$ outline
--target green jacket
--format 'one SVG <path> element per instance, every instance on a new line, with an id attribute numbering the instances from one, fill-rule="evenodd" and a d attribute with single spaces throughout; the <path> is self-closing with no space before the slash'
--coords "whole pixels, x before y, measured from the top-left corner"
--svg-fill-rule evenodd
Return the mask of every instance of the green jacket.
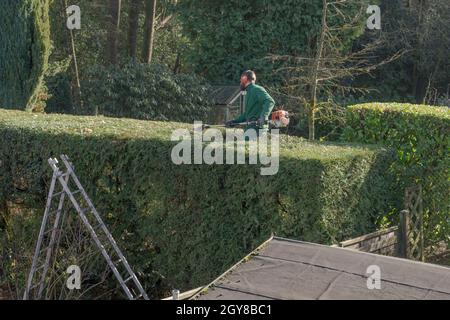
<path id="1" fill-rule="evenodd" d="M 246 87 L 246 94 L 244 97 L 244 113 L 239 116 L 232 121 L 238 123 L 249 121 L 255 121 L 262 117 L 267 121 L 271 112 L 275 105 L 275 101 L 267 92 L 264 88 L 258 85 L 252 83 Z"/>

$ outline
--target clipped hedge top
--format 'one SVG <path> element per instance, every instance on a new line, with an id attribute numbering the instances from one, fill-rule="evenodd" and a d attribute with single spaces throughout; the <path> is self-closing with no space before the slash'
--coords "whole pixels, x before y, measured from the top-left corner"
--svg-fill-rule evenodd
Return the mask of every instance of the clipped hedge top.
<path id="1" fill-rule="evenodd" d="M 175 122 L 146 121 L 121 118 L 111 118 L 100 116 L 77 116 L 57 114 L 35 114 L 21 111 L 0 109 L 0 128 L 7 128 L 23 130 L 35 130 L 50 134 L 65 134 L 90 138 L 97 138 L 101 137 L 119 140 L 151 140 L 170 141 L 170 137 L 173 130 L 181 128 L 192 130 L 192 124 Z M 299 137 L 280 135 L 281 147 L 280 156 L 284 158 L 328 160 L 366 155 L 381 150 L 378 146 L 342 143 L 309 142 Z"/>
<path id="2" fill-rule="evenodd" d="M 446 119 L 450 119 L 450 109 L 447 107 L 440 107 L 425 105 L 410 104 L 400 103 L 368 103 L 364 104 L 361 104 L 350 106 L 349 109 L 354 110 L 363 109 L 367 109 L 375 111 L 386 112 L 392 111 L 393 112 L 402 112 L 406 114 L 425 115 L 430 116 L 434 116 Z"/>

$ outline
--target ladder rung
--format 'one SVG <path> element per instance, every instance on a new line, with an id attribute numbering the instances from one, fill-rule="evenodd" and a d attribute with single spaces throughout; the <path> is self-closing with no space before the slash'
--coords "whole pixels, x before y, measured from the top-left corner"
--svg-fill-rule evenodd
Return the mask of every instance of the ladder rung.
<path id="1" fill-rule="evenodd" d="M 41 265 L 39 267 L 35 268 L 35 271 L 42 269 L 45 267 L 45 264 Z"/>
<path id="2" fill-rule="evenodd" d="M 58 230 L 58 228 L 54 228 L 50 229 L 43 233 L 45 234 L 42 235 L 46 235 L 50 233 L 55 230 Z"/>
<path id="3" fill-rule="evenodd" d="M 132 279 L 133 279 L 133 276 L 131 276 L 125 280 L 124 279 L 124 283 L 126 283 Z"/>
<path id="4" fill-rule="evenodd" d="M 40 284 L 38 283 L 34 285 L 33 285 L 28 289 L 31 290 L 38 287 Z"/>
<path id="5" fill-rule="evenodd" d="M 57 210 L 54 210 L 48 213 L 51 214 L 57 214 L 57 213 L 62 211 L 62 208 L 61 210 L 55 209 Z"/>
<path id="6" fill-rule="evenodd" d="M 96 228 L 100 228 L 104 226 L 104 224 L 102 223 L 98 223 L 100 224 L 96 225 Z"/>
<path id="7" fill-rule="evenodd" d="M 66 173 L 61 174 L 57 176 L 58 178 L 62 177 L 66 177 L 70 175 L 70 172 L 66 172 Z"/>
<path id="8" fill-rule="evenodd" d="M 117 265 L 116 266 L 120 263 L 123 263 L 125 265 L 128 263 L 126 259 L 124 257 L 123 259 L 121 258 L 113 263 L 115 264 L 113 265 Z"/>
<path id="9" fill-rule="evenodd" d="M 61 191 L 56 193 L 55 193 L 51 196 L 52 198 L 55 197 L 62 195 L 64 192 L 65 194 L 65 191 Z M 81 192 L 81 190 L 77 190 L 73 192 L 70 194 L 75 195 Z"/>
<path id="10" fill-rule="evenodd" d="M 140 296 L 135 297 L 136 300 L 144 296 L 143 295 L 143 294 L 138 295 Z"/>
<path id="11" fill-rule="evenodd" d="M 42 248 L 39 252 L 39 254 L 47 250 L 49 247 L 46 247 Z"/>
<path id="12" fill-rule="evenodd" d="M 81 211 L 82 214 L 85 214 L 91 211 L 92 211 L 92 209 L 88 207 L 89 208 L 82 208 Z"/>
<path id="13" fill-rule="evenodd" d="M 65 191 L 61 191 L 56 193 L 55 193 L 51 196 L 52 198 L 55 197 L 62 195 L 64 192 L 65 194 Z"/>

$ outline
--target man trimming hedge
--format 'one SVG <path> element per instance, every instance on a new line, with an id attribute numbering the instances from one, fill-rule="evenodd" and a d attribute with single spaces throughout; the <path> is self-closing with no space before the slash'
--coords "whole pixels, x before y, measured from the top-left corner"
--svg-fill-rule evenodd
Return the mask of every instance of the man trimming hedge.
<path id="1" fill-rule="evenodd" d="M 246 70 L 241 76 L 240 82 L 241 90 L 246 91 L 244 98 L 244 113 L 232 120 L 226 122 L 226 127 L 231 127 L 237 123 L 257 121 L 257 126 L 247 126 L 247 128 L 262 129 L 267 130 L 268 126 L 267 125 L 269 116 L 275 105 L 275 101 L 267 92 L 263 87 L 255 84 L 256 80 L 256 74 L 250 70 Z"/>

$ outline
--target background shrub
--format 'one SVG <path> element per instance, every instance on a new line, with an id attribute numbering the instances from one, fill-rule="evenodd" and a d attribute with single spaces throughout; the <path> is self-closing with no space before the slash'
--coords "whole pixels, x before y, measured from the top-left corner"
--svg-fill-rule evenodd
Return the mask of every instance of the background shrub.
<path id="1" fill-rule="evenodd" d="M 90 68 L 83 87 L 83 94 L 85 113 L 90 114 L 99 114 L 116 117 L 124 117 L 149 120 L 164 120 L 190 122 L 197 120 L 206 121 L 209 110 L 212 106 L 212 102 L 208 98 L 209 88 L 206 82 L 199 77 L 185 74 L 175 74 L 165 66 L 157 64 L 143 64 L 131 62 L 123 66 L 106 66 L 97 65 Z"/>
<path id="2" fill-rule="evenodd" d="M 398 194 L 403 195 L 405 188 L 417 184 L 422 185 L 426 227 L 426 239 L 428 245 L 444 240 L 450 243 L 450 192 L 449 177 L 450 160 L 449 156 L 450 144 L 450 110 L 445 107 L 392 103 L 373 103 L 352 106 L 348 108 L 347 117 L 347 125 L 342 136 L 342 140 L 366 143 L 381 143 L 395 149 L 397 154 L 396 160 L 392 165 L 391 170 L 397 176 Z"/>

